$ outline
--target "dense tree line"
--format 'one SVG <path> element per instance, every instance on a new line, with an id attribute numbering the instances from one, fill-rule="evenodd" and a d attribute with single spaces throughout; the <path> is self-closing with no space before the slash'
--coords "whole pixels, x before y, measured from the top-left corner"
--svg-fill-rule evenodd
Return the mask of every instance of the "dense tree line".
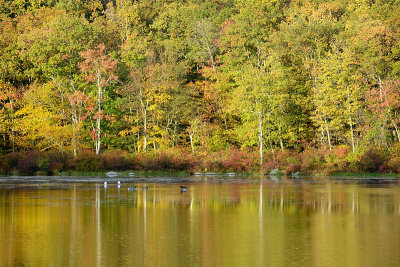
<path id="1" fill-rule="evenodd" d="M 302 151 L 308 148 L 332 150 L 344 146 L 353 154 L 372 146 L 389 152 L 400 139 L 400 34 L 400 0 L 390 0 L 150 0 L 146 1 L 120 0 L 0 0 L 0 120 L 1 148 L 4 153 L 35 150 L 43 151 L 56 150 L 78 156 L 81 151 L 89 149 L 99 154 L 108 150 L 127 150 L 135 154 L 150 151 L 162 151 L 172 147 L 182 147 L 195 153 L 200 151 L 210 153 L 231 148 L 257 149 L 261 163 L 265 162 L 265 153 L 274 158 L 278 151 Z"/>

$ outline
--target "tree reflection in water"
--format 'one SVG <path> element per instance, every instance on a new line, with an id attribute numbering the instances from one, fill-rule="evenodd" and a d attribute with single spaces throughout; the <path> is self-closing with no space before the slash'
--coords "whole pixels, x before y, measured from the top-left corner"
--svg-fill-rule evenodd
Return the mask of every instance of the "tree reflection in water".
<path id="1" fill-rule="evenodd" d="M 98 266 L 249 266 L 395 266 L 400 260 L 400 204 L 399 185 L 391 184 L 380 187 L 372 187 L 362 184 L 331 182 L 315 183 L 274 182 L 269 180 L 236 181 L 229 182 L 200 181 L 191 183 L 188 192 L 181 194 L 177 184 L 152 184 L 149 190 L 128 191 L 129 183 L 120 188 L 110 186 L 106 189 L 100 184 L 48 184 L 43 186 L 31 185 L 0 185 L 0 266 L 20 265 L 35 266 L 77 266 L 81 265 Z M 135 184 L 139 189 L 144 185 Z"/>

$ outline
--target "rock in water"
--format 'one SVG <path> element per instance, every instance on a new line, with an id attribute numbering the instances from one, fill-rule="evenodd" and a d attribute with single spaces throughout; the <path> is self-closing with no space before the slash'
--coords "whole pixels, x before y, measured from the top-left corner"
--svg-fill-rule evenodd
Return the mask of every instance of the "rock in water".
<path id="1" fill-rule="evenodd" d="M 298 178 L 300 176 L 300 172 L 294 172 L 293 174 L 292 172 L 292 177 L 294 177 Z"/>
<path id="2" fill-rule="evenodd" d="M 279 175 L 279 169 L 277 168 L 275 169 L 274 169 L 270 171 L 270 175 Z"/>
<path id="3" fill-rule="evenodd" d="M 106 176 L 111 177 L 115 177 L 119 175 L 119 173 L 112 171 L 109 172 L 108 173 L 107 171 Z"/>

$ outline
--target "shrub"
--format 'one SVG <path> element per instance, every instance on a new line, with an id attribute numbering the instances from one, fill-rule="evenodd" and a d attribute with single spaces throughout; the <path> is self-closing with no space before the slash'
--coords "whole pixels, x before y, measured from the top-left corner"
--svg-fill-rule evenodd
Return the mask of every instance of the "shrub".
<path id="1" fill-rule="evenodd" d="M 339 158 L 344 158 L 348 155 L 349 151 L 348 147 L 343 145 L 341 146 L 336 147 L 331 151 Z"/>
<path id="2" fill-rule="evenodd" d="M 308 150 L 305 150 L 301 155 L 301 169 L 311 171 L 316 170 L 320 170 L 324 168 L 325 162 L 324 155 L 328 153 L 327 152 L 326 150 L 319 150 L 312 149 Z"/>
<path id="3" fill-rule="evenodd" d="M 273 160 L 272 161 L 268 161 L 263 163 L 262 169 L 262 173 L 270 173 L 272 170 L 280 167 L 280 165 L 279 161 Z"/>
<path id="4" fill-rule="evenodd" d="M 0 164 L 1 171 L 5 173 L 9 173 L 13 170 L 16 170 L 20 161 L 23 157 L 23 155 L 22 153 L 14 152 L 16 153 L 12 153 L 4 155 L 1 160 L 1 166 Z"/>
<path id="5" fill-rule="evenodd" d="M 280 166 L 284 168 L 288 167 L 291 164 L 300 165 L 300 159 L 299 155 L 295 152 L 287 150 L 283 150 L 285 151 L 278 151 L 276 158 L 277 161 L 280 162 Z"/>
<path id="6" fill-rule="evenodd" d="M 157 152 L 151 152 L 144 154 L 140 154 L 136 157 L 135 166 L 137 169 L 152 170 L 188 170 L 192 169 L 194 165 L 193 163 L 193 156 L 187 151 L 182 149 L 176 148 L 171 149 L 160 152 L 156 151 Z"/>
<path id="7" fill-rule="evenodd" d="M 103 167 L 102 162 L 100 156 L 93 153 L 89 151 L 83 151 L 78 154 L 78 156 L 69 160 L 68 161 L 68 168 L 77 171 L 99 171 L 104 170 L 104 165 Z"/>
<path id="8" fill-rule="evenodd" d="M 101 155 L 102 164 L 101 165 L 107 170 L 119 170 L 119 171 L 132 169 L 134 165 L 133 160 L 133 159 L 128 157 L 128 152 L 124 151 L 118 151 L 114 150 L 112 151 L 108 151 Z"/>
<path id="9" fill-rule="evenodd" d="M 223 155 L 221 163 L 223 168 L 223 171 L 229 171 L 236 172 L 249 171 L 253 166 L 253 161 L 250 156 L 249 153 L 239 150 L 235 148 L 228 149 L 230 150 L 225 151 L 225 155 Z"/>
<path id="10" fill-rule="evenodd" d="M 49 174 L 53 174 L 55 175 L 64 170 L 66 170 L 67 164 L 70 159 L 71 159 L 72 155 L 69 153 L 58 151 L 49 151 L 44 154 L 43 154 L 39 160 L 39 166 L 42 171 L 46 171 Z"/>
<path id="11" fill-rule="evenodd" d="M 369 147 L 363 152 L 357 156 L 357 166 L 359 170 L 369 172 L 376 172 L 380 170 L 381 165 L 387 162 L 387 155 L 385 154 L 381 148 Z"/>
<path id="12" fill-rule="evenodd" d="M 286 170 L 286 174 L 290 174 L 298 172 L 300 172 L 301 168 L 301 166 L 297 164 L 290 164 L 286 167 L 285 172 Z"/>
<path id="13" fill-rule="evenodd" d="M 389 169 L 391 172 L 400 173 L 400 157 L 395 157 L 390 159 L 387 165 Z"/>
<path id="14" fill-rule="evenodd" d="M 21 158 L 18 163 L 17 168 L 23 175 L 31 175 L 35 174 L 35 172 L 39 170 L 38 162 L 39 154 L 37 151 L 30 151 Z"/>

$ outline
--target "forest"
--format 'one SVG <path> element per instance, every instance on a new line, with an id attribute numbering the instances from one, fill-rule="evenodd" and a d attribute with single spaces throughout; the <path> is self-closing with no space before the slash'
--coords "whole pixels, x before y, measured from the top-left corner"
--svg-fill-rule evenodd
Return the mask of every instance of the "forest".
<path id="1" fill-rule="evenodd" d="M 400 0 L 13 0 L 0 0 L 0 173 L 35 174 L 39 173 L 56 174 L 64 171 L 141 170 L 175 170 L 267 173 L 276 167 L 288 174 L 300 172 L 318 174 L 361 172 L 400 173 Z"/>

